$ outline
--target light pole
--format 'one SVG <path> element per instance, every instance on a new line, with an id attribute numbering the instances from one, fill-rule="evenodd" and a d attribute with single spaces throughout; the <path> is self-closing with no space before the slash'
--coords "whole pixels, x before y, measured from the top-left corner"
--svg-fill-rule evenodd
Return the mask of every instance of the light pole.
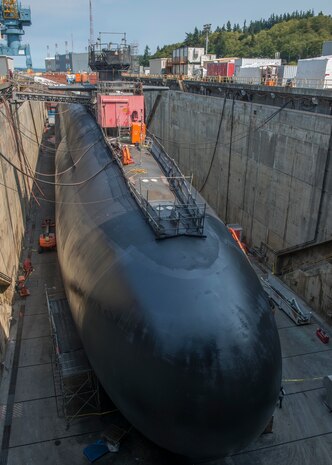
<path id="1" fill-rule="evenodd" d="M 205 53 L 207 56 L 208 52 L 208 43 L 209 39 L 208 38 L 209 34 L 211 31 L 211 24 L 205 24 L 203 27 L 203 32 L 207 33 L 206 34 L 206 49 Z"/>

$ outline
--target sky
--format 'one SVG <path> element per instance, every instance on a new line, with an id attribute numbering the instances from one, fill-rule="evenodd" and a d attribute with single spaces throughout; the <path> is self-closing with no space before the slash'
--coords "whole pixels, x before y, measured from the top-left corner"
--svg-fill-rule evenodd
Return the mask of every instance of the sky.
<path id="1" fill-rule="evenodd" d="M 92 0 L 95 40 L 100 32 L 126 32 L 128 43 L 138 43 L 141 54 L 147 44 L 153 54 L 158 46 L 184 41 L 187 32 L 193 32 L 194 28 L 203 29 L 203 25 L 207 23 L 212 24 L 212 31 L 230 20 L 232 24 L 237 23 L 241 25 L 247 19 L 247 24 L 252 20 L 263 18 L 267 19 L 272 13 L 281 14 L 298 10 L 314 9 L 316 15 L 320 10 L 325 14 L 332 14 L 332 0 L 280 0 L 273 5 L 265 0 L 256 0 L 252 2 L 247 0 L 226 1 L 222 0 L 168 0 L 164 2 L 148 0 Z M 47 44 L 50 48 L 50 55 L 54 56 L 56 42 L 60 53 L 65 53 L 65 41 L 68 41 L 68 50 L 72 51 L 72 43 L 74 52 L 84 52 L 88 44 L 90 27 L 89 22 L 89 0 L 57 0 L 53 1 L 39 0 L 22 0 L 22 6 L 31 6 L 32 26 L 25 28 L 24 43 L 30 43 L 32 59 L 34 68 L 46 66 L 44 60 L 47 55 Z M 19 58 L 14 62 L 17 67 L 25 64 L 24 59 Z"/>

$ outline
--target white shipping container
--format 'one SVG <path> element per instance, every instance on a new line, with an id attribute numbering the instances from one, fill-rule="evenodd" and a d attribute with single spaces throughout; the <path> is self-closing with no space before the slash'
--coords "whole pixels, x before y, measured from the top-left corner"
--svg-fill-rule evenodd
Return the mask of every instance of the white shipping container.
<path id="1" fill-rule="evenodd" d="M 214 54 L 206 54 L 202 53 L 204 54 L 201 57 L 201 66 L 204 66 L 205 70 L 207 67 L 207 62 L 212 61 L 214 61 L 216 59 L 216 55 Z"/>
<path id="2" fill-rule="evenodd" d="M 249 84 L 261 84 L 261 67 L 259 66 L 241 66 L 238 70 L 238 72 L 236 78 L 236 82 L 240 83 Z"/>
<path id="3" fill-rule="evenodd" d="M 257 67 L 261 66 L 274 65 L 280 66 L 281 64 L 281 59 L 265 58 L 237 58 L 239 59 L 235 59 L 235 75 L 236 77 L 238 72 L 241 67 L 249 66 L 253 66 Z"/>
<path id="4" fill-rule="evenodd" d="M 204 48 L 199 47 L 189 48 L 188 60 L 189 58 L 189 63 L 197 63 L 201 64 L 201 61 L 204 54 Z"/>
<path id="5" fill-rule="evenodd" d="M 297 70 L 297 66 L 295 65 L 283 65 L 278 68 L 278 84 L 283 86 L 286 85 L 287 81 L 289 80 L 293 80 L 296 76 Z"/>
<path id="6" fill-rule="evenodd" d="M 197 71 L 201 69 L 201 66 L 198 64 L 182 64 L 180 65 L 173 65 L 172 68 L 172 74 L 176 75 L 191 76 L 196 75 Z"/>
<path id="7" fill-rule="evenodd" d="M 177 75 L 183 74 L 182 70 L 184 65 L 173 65 L 172 70 L 172 74 Z"/>
<path id="8" fill-rule="evenodd" d="M 307 59 L 299 59 L 298 64 L 296 78 L 296 87 L 309 88 L 332 88 L 332 55 L 328 55 L 330 56 L 325 56 Z"/>
<path id="9" fill-rule="evenodd" d="M 189 47 L 188 50 L 188 59 L 189 63 L 201 63 L 201 59 L 204 54 L 204 48 L 196 47 Z"/>
<path id="10" fill-rule="evenodd" d="M 157 75 L 164 74 L 166 66 L 167 60 L 167 58 L 155 58 L 157 59 L 153 59 L 149 60 L 150 74 L 153 75 Z"/>

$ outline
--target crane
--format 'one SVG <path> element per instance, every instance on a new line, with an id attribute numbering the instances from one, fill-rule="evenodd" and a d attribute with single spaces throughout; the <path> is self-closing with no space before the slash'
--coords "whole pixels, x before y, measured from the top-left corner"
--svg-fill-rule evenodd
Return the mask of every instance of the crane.
<path id="1" fill-rule="evenodd" d="M 26 65 L 28 69 L 32 69 L 32 63 L 29 44 L 21 44 L 22 37 L 25 33 L 23 27 L 31 25 L 31 12 L 30 8 L 24 8 L 19 4 L 17 0 L 2 0 L 0 4 L 0 55 L 19 56 L 26 56 Z M 4 35 L 6 37 L 1 39 Z"/>

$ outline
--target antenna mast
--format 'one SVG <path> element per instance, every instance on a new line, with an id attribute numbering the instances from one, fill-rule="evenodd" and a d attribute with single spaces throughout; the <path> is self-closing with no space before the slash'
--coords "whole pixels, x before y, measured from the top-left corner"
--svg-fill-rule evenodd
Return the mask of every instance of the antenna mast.
<path id="1" fill-rule="evenodd" d="M 92 5 L 92 0 L 89 0 L 90 19 L 90 39 L 89 41 L 91 46 L 94 42 L 94 33 L 93 22 Z"/>

